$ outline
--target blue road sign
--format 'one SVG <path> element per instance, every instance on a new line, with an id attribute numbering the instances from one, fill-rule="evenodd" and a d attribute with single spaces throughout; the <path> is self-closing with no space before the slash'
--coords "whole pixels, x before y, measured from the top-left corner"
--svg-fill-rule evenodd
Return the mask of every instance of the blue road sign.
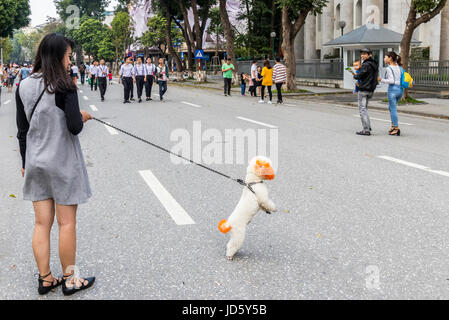
<path id="1" fill-rule="evenodd" d="M 195 59 L 204 59 L 204 51 L 202 50 L 196 50 L 195 53 Z"/>

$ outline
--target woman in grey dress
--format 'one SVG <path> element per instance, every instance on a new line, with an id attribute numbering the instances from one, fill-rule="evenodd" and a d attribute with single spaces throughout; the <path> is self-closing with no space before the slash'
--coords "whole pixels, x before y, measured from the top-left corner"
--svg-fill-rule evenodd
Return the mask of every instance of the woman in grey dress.
<path id="1" fill-rule="evenodd" d="M 91 196 L 91 191 L 83 155 L 77 135 L 82 131 L 84 123 L 93 118 L 90 114 L 79 109 L 77 88 L 68 73 L 71 56 L 74 45 L 73 41 L 59 34 L 49 34 L 42 41 L 39 46 L 32 75 L 21 83 L 16 93 L 18 136 L 22 158 L 22 174 L 25 178 L 24 199 L 33 202 L 35 214 L 35 226 L 33 238 L 33 251 L 39 271 L 39 294 L 45 294 L 62 284 L 64 295 L 70 295 L 78 291 L 89 288 L 94 282 L 95 278 L 75 278 L 76 238 L 76 214 L 78 205 L 86 203 Z M 59 228 L 59 255 L 64 278 L 53 278 L 50 267 L 50 233 L 54 220 L 55 212 Z"/>

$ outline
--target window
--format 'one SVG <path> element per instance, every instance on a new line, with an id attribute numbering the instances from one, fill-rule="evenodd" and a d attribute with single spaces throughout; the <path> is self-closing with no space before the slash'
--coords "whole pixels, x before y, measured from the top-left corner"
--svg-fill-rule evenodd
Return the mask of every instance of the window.
<path id="1" fill-rule="evenodd" d="M 356 5 L 356 27 L 358 27 L 362 26 L 362 0 L 359 0 Z"/>
<path id="2" fill-rule="evenodd" d="M 384 16 L 383 22 L 384 24 L 388 24 L 389 22 L 389 2 L 388 0 L 384 0 L 383 16 Z"/>

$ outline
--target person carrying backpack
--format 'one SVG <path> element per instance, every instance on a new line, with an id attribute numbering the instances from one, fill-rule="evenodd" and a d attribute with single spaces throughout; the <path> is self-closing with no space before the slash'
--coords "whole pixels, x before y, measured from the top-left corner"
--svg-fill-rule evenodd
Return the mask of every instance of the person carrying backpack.
<path id="1" fill-rule="evenodd" d="M 402 68 L 401 57 L 392 51 L 393 52 L 389 52 L 385 55 L 384 62 L 388 65 L 384 79 L 379 78 L 378 80 L 382 83 L 388 84 L 388 94 L 389 108 L 392 125 L 388 133 L 393 136 L 400 136 L 401 132 L 398 125 L 398 119 L 397 106 L 398 102 L 402 99 L 404 91 L 401 82 L 404 71 Z"/>
<path id="2" fill-rule="evenodd" d="M 378 84 L 378 65 L 372 57 L 372 51 L 366 48 L 361 50 L 361 57 L 363 61 L 362 65 L 358 74 L 353 73 L 354 79 L 360 81 L 358 96 L 358 102 L 359 110 L 363 127 L 363 131 L 356 132 L 357 135 L 370 136 L 371 134 L 371 125 L 369 116 L 368 111 L 368 105 L 369 101 L 373 96 L 375 90 Z"/>

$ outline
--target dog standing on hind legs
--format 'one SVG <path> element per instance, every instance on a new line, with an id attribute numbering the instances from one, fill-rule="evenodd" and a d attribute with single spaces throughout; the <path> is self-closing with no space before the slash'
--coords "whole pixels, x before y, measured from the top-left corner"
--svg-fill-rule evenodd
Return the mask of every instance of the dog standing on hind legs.
<path id="1" fill-rule="evenodd" d="M 273 180 L 275 176 L 270 160 L 265 157 L 259 156 L 252 159 L 249 164 L 245 181 L 246 185 L 243 190 L 242 197 L 228 220 L 222 220 L 219 225 L 219 230 L 223 233 L 230 233 L 231 238 L 227 245 L 227 250 L 226 255 L 229 260 L 232 260 L 237 251 L 242 247 L 245 237 L 247 226 L 253 218 L 261 209 L 268 213 L 276 211 L 276 206 L 269 198 L 268 189 L 263 180 Z"/>

